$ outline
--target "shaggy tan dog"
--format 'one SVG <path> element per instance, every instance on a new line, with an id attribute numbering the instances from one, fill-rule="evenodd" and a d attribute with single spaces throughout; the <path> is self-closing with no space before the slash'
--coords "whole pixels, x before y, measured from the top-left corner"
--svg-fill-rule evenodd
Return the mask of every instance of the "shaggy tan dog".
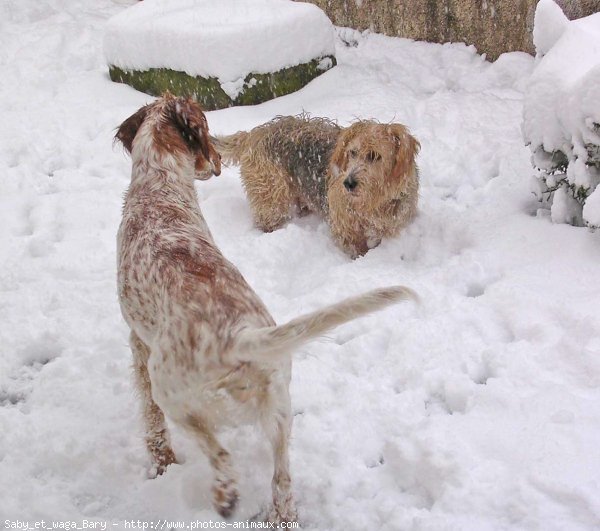
<path id="1" fill-rule="evenodd" d="M 220 158 L 210 142 L 206 117 L 194 101 L 167 95 L 144 107 L 122 123 L 116 136 L 132 156 L 131 184 L 126 194 L 117 247 L 119 299 L 123 315 L 130 328 L 136 382 L 143 404 L 147 446 L 159 474 L 175 461 L 165 420 L 165 414 L 194 438 L 208 458 L 214 472 L 213 503 L 216 510 L 225 517 L 232 515 L 238 496 L 235 474 L 229 452 L 218 442 L 217 431 L 223 426 L 254 422 L 262 426 L 273 450 L 272 504 L 266 516 L 271 523 L 297 520 L 289 471 L 288 445 L 292 419 L 289 390 L 292 351 L 306 341 L 336 326 L 404 299 L 416 297 L 410 289 L 399 286 L 375 290 L 297 318 L 283 325 L 277 326 L 264 304 L 244 279 L 236 267 L 221 254 L 202 215 L 196 196 L 194 180 L 205 180 L 220 173 Z"/>
<path id="2" fill-rule="evenodd" d="M 241 177 L 258 227 L 267 232 L 277 229 L 294 215 L 316 212 L 327 219 L 334 237 L 348 255 L 354 258 L 361 255 L 379 244 L 382 238 L 395 235 L 412 220 L 416 213 L 418 196 L 418 173 L 415 158 L 421 146 L 402 124 L 382 124 L 371 121 L 359 121 L 346 128 L 340 127 L 330 120 L 299 115 L 278 117 L 249 131 L 214 138 L 215 146 L 227 162 L 241 165 Z"/>

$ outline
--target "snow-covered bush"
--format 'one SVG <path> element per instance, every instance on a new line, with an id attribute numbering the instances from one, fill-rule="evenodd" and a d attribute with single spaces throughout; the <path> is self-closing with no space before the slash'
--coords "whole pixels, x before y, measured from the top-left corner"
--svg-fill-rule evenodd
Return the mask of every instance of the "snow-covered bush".
<path id="1" fill-rule="evenodd" d="M 537 171 L 536 193 L 544 205 L 550 206 L 552 221 L 600 228 L 600 107 L 600 13 L 570 22 L 553 0 L 540 0 L 536 10 L 533 34 L 537 64 L 530 80 L 525 96 L 523 130 L 525 141 L 531 147 L 533 164 Z"/>
<path id="2" fill-rule="evenodd" d="M 121 12 L 108 22 L 104 42 L 104 49 L 112 80 L 126 83 L 146 93 L 158 95 L 167 90 L 177 95 L 192 95 L 209 110 L 235 105 L 254 104 L 298 90 L 314 78 L 335 65 L 333 25 L 324 12 L 312 4 L 280 0 L 145 0 Z"/>

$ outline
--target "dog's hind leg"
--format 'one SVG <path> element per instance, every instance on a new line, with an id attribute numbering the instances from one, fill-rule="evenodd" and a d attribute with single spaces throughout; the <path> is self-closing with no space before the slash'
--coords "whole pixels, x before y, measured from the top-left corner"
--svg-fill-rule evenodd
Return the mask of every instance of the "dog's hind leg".
<path id="1" fill-rule="evenodd" d="M 272 480 L 272 492 L 273 504 L 267 515 L 267 520 L 275 524 L 280 524 L 284 522 L 296 522 L 298 518 L 291 487 L 291 480 L 289 468 L 289 440 L 292 422 L 290 398 L 287 388 L 276 394 L 276 401 L 272 408 L 276 410 L 262 418 L 262 426 L 272 446 L 274 461 L 274 472 Z"/>
<path id="2" fill-rule="evenodd" d="M 292 194 L 290 177 L 276 165 L 266 164 L 257 168 L 252 165 L 246 167 L 242 164 L 241 176 L 248 199 L 251 206 L 255 223 L 263 232 L 271 232 L 279 228 L 292 218 L 296 206 L 296 201 Z"/>
<path id="3" fill-rule="evenodd" d="M 208 458 L 215 475 L 212 489 L 213 497 L 213 506 L 218 513 L 225 518 L 231 516 L 235 509 L 238 499 L 238 494 L 235 476 L 231 462 L 230 454 L 222 447 L 210 429 L 207 422 L 201 417 L 197 415 L 188 415 L 184 425 L 195 437 L 201 448 L 204 453 Z"/>
<path id="4" fill-rule="evenodd" d="M 143 415 L 146 433 L 146 445 L 156 467 L 156 474 L 161 475 L 168 465 L 177 462 L 170 444 L 170 439 L 163 412 L 153 399 L 151 392 L 151 383 L 148 372 L 147 365 L 150 351 L 133 330 L 130 335 L 130 345 L 133 355 L 135 383 L 143 404 Z"/>

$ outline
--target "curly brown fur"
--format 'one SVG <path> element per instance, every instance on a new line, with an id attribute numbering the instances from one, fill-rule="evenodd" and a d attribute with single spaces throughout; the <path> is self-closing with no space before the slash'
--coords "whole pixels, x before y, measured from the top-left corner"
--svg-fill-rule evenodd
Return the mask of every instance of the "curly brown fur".
<path id="1" fill-rule="evenodd" d="M 344 251 L 354 258 L 361 255 L 379 244 L 382 238 L 395 235 L 413 219 L 416 213 L 418 197 L 418 172 L 415 159 L 421 146 L 402 124 L 383 124 L 366 120 L 358 121 L 344 129 L 330 120 L 299 115 L 278 117 L 249 131 L 213 138 L 215 146 L 227 162 L 240 165 L 242 179 L 257 225 L 267 233 L 279 228 L 294 215 L 315 212 L 327 219 L 333 235 Z"/>

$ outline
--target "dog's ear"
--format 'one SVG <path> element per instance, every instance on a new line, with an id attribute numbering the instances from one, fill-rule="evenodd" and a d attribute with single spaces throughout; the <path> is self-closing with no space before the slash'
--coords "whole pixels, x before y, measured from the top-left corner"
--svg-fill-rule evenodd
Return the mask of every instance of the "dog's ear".
<path id="1" fill-rule="evenodd" d="M 196 156 L 196 165 L 198 170 L 200 170 L 205 161 L 212 165 L 214 172 L 217 176 L 220 172 L 220 157 L 212 145 L 209 134 L 207 119 L 200 105 L 194 100 L 190 98 L 178 98 L 170 97 L 168 109 L 169 117 L 173 124 L 178 130 L 187 146 Z"/>
<path id="2" fill-rule="evenodd" d="M 208 127 L 206 118 L 199 104 L 190 98 L 177 98 L 165 96 L 165 98 L 169 98 L 168 113 L 170 119 L 180 133 L 187 145 L 189 149 L 195 152 L 199 150 L 207 156 L 208 131 Z"/>
<path id="3" fill-rule="evenodd" d="M 139 109 L 138 111 L 128 118 L 120 125 L 114 138 L 115 141 L 120 141 L 126 150 L 131 154 L 133 141 L 141 125 L 145 119 L 151 104 L 149 104 Z"/>
<path id="4" fill-rule="evenodd" d="M 330 172 L 334 178 L 347 169 L 348 159 L 347 149 L 349 144 L 356 135 L 357 134 L 356 127 L 352 126 L 345 128 L 341 131 L 330 160 Z"/>
<path id="5" fill-rule="evenodd" d="M 410 172 L 414 165 L 416 157 L 420 150 L 420 144 L 409 132 L 406 127 L 400 124 L 391 124 L 385 127 L 388 134 L 393 137 L 396 148 L 394 160 L 394 165 L 391 174 L 392 178 L 402 178 Z"/>

